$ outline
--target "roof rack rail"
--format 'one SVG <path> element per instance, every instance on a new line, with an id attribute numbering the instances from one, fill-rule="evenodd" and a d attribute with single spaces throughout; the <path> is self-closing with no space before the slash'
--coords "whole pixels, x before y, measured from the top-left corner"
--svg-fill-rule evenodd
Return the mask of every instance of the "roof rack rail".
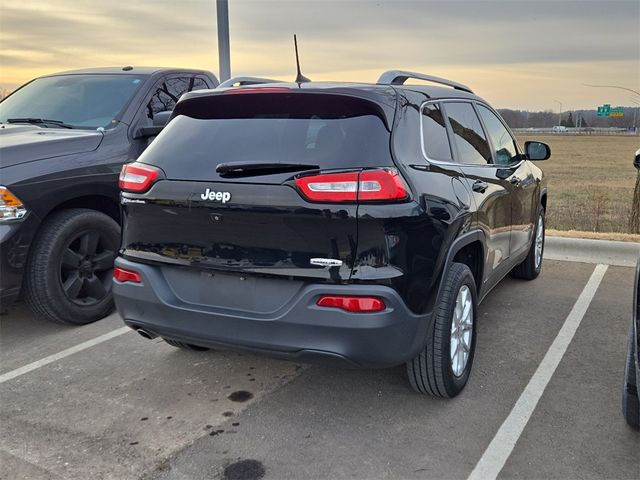
<path id="1" fill-rule="evenodd" d="M 281 83 L 282 81 L 278 80 L 256 77 L 245 77 L 240 76 L 236 77 L 233 77 L 219 84 L 217 88 L 221 88 L 232 87 L 238 84 L 238 86 L 271 83 Z"/>
<path id="2" fill-rule="evenodd" d="M 446 79 L 434 76 L 414 72 L 398 70 L 390 70 L 384 72 L 379 78 L 377 82 L 378 84 L 391 85 L 400 85 L 404 84 L 406 80 L 410 78 L 423 80 L 452 87 L 455 89 L 465 91 L 469 93 L 474 93 L 468 86 Z"/>

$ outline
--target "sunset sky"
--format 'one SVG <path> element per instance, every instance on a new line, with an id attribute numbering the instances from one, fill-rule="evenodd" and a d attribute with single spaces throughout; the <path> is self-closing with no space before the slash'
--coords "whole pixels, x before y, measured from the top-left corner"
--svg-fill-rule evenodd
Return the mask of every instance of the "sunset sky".
<path id="1" fill-rule="evenodd" d="M 640 0 L 472 1 L 310 1 L 257 1 L 229 0 L 230 19 L 232 75 L 257 75 L 292 80 L 295 75 L 292 35 L 297 32 L 304 75 L 314 80 L 346 80 L 375 82 L 381 72 L 388 69 L 408 69 L 451 78 L 470 86 L 497 107 L 558 110 L 557 99 L 563 103 L 563 109 L 594 108 L 599 104 L 634 105 L 640 98 L 622 90 L 585 87 L 583 83 L 620 85 L 640 91 Z M 59 71 L 93 66 L 146 65 L 195 67 L 218 71 L 215 0 L 146 0 L 130 1 L 58 0 L 54 1 L 3 0 L 0 9 L 0 87 L 12 89 L 38 75 Z"/>

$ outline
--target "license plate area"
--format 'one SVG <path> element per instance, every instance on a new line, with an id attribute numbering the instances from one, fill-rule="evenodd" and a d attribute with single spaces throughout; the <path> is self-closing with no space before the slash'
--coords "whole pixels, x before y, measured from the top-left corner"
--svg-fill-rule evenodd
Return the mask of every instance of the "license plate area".
<path id="1" fill-rule="evenodd" d="M 176 296 L 185 303 L 214 308 L 230 309 L 256 313 L 269 313 L 277 311 L 289 302 L 303 286 L 303 282 L 287 279 L 273 278 L 251 275 L 220 273 L 215 271 L 201 271 L 176 267 L 163 267 L 163 273 L 166 281 Z"/>

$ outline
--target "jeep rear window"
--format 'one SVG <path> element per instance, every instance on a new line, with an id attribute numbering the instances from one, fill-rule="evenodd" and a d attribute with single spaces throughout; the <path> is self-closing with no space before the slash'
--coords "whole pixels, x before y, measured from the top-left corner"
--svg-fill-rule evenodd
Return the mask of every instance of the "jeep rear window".
<path id="1" fill-rule="evenodd" d="M 390 135 L 379 112 L 370 102 L 343 96 L 311 94 L 236 94 L 194 98 L 176 108 L 177 114 L 140 160 L 160 166 L 172 179 L 190 179 L 194 173 L 207 172 L 209 180 L 218 175 L 211 173 L 219 163 L 237 162 L 293 163 L 318 165 L 322 169 L 350 168 L 393 165 L 390 152 Z"/>

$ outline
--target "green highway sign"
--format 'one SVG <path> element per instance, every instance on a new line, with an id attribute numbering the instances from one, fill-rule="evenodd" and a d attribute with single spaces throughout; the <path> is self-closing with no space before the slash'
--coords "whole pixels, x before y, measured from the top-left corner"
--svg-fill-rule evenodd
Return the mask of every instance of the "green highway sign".
<path id="1" fill-rule="evenodd" d="M 610 104 L 604 104 L 606 105 L 598 106 L 597 109 L 597 116 L 603 117 L 604 116 L 609 116 L 611 109 L 611 108 Z"/>
<path id="2" fill-rule="evenodd" d="M 618 107 L 616 108 L 611 110 L 610 114 L 608 115 L 611 117 L 621 117 L 624 115 L 622 107 Z"/>
<path id="3" fill-rule="evenodd" d="M 612 108 L 610 104 L 606 104 L 597 107 L 597 116 L 604 117 L 608 116 L 611 117 L 620 117 L 624 116 L 623 107 L 619 106 L 614 108 Z"/>

